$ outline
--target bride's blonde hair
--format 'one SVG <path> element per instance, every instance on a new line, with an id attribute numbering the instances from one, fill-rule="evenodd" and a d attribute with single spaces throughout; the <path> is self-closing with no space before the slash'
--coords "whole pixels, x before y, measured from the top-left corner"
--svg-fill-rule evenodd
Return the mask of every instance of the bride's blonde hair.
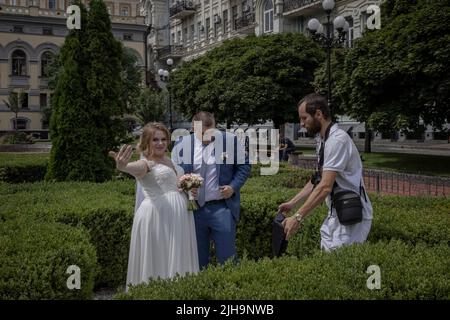
<path id="1" fill-rule="evenodd" d="M 170 132 L 164 124 L 157 122 L 153 123 L 149 123 L 144 126 L 143 131 L 141 135 L 140 140 L 137 146 L 137 151 L 142 154 L 147 158 L 152 155 L 151 144 L 150 144 L 154 136 L 156 131 L 162 131 L 166 137 L 168 147 L 171 141 L 170 138 Z"/>

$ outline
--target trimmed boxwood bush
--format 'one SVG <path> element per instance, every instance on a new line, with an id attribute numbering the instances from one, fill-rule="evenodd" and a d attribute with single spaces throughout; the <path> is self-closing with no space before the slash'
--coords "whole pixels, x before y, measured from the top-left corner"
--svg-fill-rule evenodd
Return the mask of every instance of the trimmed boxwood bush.
<path id="1" fill-rule="evenodd" d="M 344 247 L 329 253 L 319 251 L 307 258 L 284 257 L 271 260 L 266 258 L 257 262 L 245 259 L 236 266 L 229 264 L 224 267 L 210 267 L 195 276 L 191 275 L 173 280 L 152 280 L 149 284 L 132 287 L 128 294 L 118 294 L 115 299 L 178 299 L 182 300 L 195 299 L 231 299 L 236 300 L 263 299 L 450 299 L 450 279 L 447 274 L 450 267 L 450 248 L 445 245 L 438 245 L 430 248 L 424 245 L 411 246 L 400 241 L 393 241 L 389 243 L 381 242 L 375 244 L 369 243 Z M 370 274 L 365 272 L 370 265 L 379 265 L 381 273 L 381 288 L 377 290 L 369 290 L 366 285 Z"/>
<path id="2" fill-rule="evenodd" d="M 134 198 L 135 186 L 134 181 L 128 180 L 100 184 L 79 182 L 75 183 L 49 183 L 43 182 L 31 184 L 0 184 L 0 220 L 10 220 L 17 216 L 34 217 L 42 221 L 60 222 L 75 226 L 81 226 L 87 229 L 91 237 L 91 241 L 97 250 L 98 262 L 101 268 L 96 280 L 96 286 L 106 285 L 111 286 L 123 285 L 125 283 L 130 237 L 134 208 Z"/>
<path id="3" fill-rule="evenodd" d="M 450 199 L 442 198 L 412 197 L 390 196 L 378 196 L 369 194 L 374 210 L 374 217 L 368 239 L 371 242 L 376 242 L 380 240 L 385 240 L 398 239 L 413 245 L 420 243 L 424 243 L 430 246 L 442 243 L 450 247 Z M 302 228 L 291 239 L 288 246 L 287 253 L 301 257 L 308 255 L 320 249 L 320 227 L 327 214 L 327 208 L 323 205 L 318 208 L 306 220 Z"/>
<path id="4" fill-rule="evenodd" d="M 87 299 L 91 297 L 97 270 L 96 252 L 90 241 L 88 233 L 82 228 L 75 228 L 60 223 L 48 222 L 39 222 L 27 216 L 9 221 L 0 223 L 0 299 Z M 71 274 L 65 273 L 70 265 L 77 265 L 80 269 L 80 289 L 68 290 L 67 281 Z"/>
<path id="5" fill-rule="evenodd" d="M 13 154 L 0 154 L 0 182 L 16 183 L 27 182 L 43 181 L 47 168 L 48 156 L 47 154 L 19 154 L 21 155 Z"/>

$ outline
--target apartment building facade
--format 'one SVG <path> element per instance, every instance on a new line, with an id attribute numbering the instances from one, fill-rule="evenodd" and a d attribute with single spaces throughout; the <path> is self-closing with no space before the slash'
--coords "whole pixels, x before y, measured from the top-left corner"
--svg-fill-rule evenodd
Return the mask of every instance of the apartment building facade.
<path id="1" fill-rule="evenodd" d="M 43 115 L 42 111 L 48 104 L 52 93 L 48 87 L 48 66 L 53 54 L 57 53 L 63 44 L 65 37 L 69 31 L 66 25 L 67 16 L 66 9 L 71 2 L 67 0 L 0 0 L 0 134 L 17 129 L 31 134 L 36 137 L 44 138 L 48 137 L 48 123 Z M 111 17 L 113 32 L 116 38 L 122 41 L 126 47 L 130 48 L 138 59 L 138 63 L 144 70 L 146 51 L 145 35 L 147 28 L 144 22 L 144 17 L 140 15 L 141 10 L 139 0 L 113 0 L 105 2 Z M 20 91 L 24 92 L 26 99 L 21 105 L 16 124 L 14 114 L 7 107 L 4 101 L 8 99 L 10 92 L 18 93 Z M 84 5 L 89 6 L 89 1 L 83 0 Z"/>

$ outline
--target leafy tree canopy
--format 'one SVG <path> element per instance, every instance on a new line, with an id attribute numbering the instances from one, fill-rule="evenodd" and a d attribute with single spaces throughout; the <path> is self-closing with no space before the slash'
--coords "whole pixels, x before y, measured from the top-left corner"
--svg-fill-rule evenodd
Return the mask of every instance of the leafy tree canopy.
<path id="1" fill-rule="evenodd" d="M 346 55 L 341 78 L 337 82 L 336 87 L 337 101 L 345 112 L 361 121 L 366 121 L 375 129 L 385 130 L 386 123 L 390 123 L 392 129 L 418 128 L 419 119 L 438 128 L 450 119 L 450 50 L 450 25 L 446 22 L 450 21 L 450 0 L 418 0 L 414 1 L 394 0 L 386 0 L 382 7 L 383 17 L 382 29 L 373 31 L 367 30 L 363 37 L 355 41 L 355 45 Z"/>
<path id="2" fill-rule="evenodd" d="M 240 124 L 244 123 L 253 124 L 273 120 L 276 127 L 285 122 L 293 122 L 298 120 L 296 105 L 303 96 L 313 91 L 313 85 L 314 71 L 324 59 L 324 53 L 313 41 L 301 34 L 295 33 L 287 33 L 259 37 L 249 36 L 243 39 L 234 39 L 226 41 L 220 46 L 210 51 L 200 58 L 187 62 L 175 71 L 172 76 L 169 87 L 174 99 L 174 105 L 177 110 L 190 117 L 200 110 L 213 112 L 218 122 L 235 123 Z"/>

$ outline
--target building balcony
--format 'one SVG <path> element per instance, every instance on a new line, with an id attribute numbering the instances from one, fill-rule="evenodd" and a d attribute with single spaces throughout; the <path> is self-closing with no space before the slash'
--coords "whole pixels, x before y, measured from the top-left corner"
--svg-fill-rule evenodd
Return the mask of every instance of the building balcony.
<path id="1" fill-rule="evenodd" d="M 255 17 L 254 13 L 251 13 L 239 18 L 235 20 L 235 27 L 236 31 L 243 33 L 254 33 Z"/>
<path id="2" fill-rule="evenodd" d="M 196 10 L 195 6 L 193 1 L 185 0 L 181 0 L 183 1 L 178 1 L 173 5 L 170 7 L 169 12 L 169 17 L 172 19 L 181 19 L 188 16 L 195 14 Z"/>
<path id="3" fill-rule="evenodd" d="M 181 45 L 168 45 L 170 46 L 166 46 L 159 49 L 157 49 L 158 55 L 158 59 L 175 58 L 180 58 L 184 56 L 185 51 L 183 46 Z"/>
<path id="4" fill-rule="evenodd" d="M 309 14 L 314 11 L 321 6 L 322 2 L 321 0 L 286 0 L 284 1 L 283 10 L 283 15 L 292 16 L 306 15 Z"/>

